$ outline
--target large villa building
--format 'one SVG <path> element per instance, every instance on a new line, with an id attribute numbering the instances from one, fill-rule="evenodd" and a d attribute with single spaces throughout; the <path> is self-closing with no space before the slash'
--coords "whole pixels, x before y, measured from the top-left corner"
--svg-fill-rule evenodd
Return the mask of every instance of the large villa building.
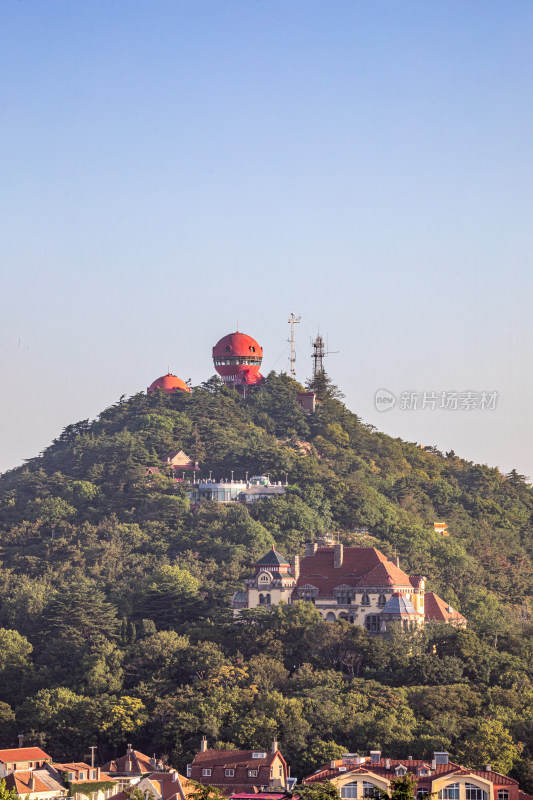
<path id="1" fill-rule="evenodd" d="M 464 628 L 467 619 L 434 593 L 425 591 L 426 577 L 421 575 L 410 576 L 400 569 L 398 558 L 391 560 L 374 547 L 346 547 L 328 542 L 324 547 L 314 543 L 307 543 L 304 557 L 294 556 L 290 562 L 273 549 L 255 563 L 255 573 L 245 581 L 245 591 L 236 592 L 231 600 L 235 617 L 244 609 L 275 606 L 281 601 L 291 604 L 299 600 L 312 602 L 327 622 L 344 619 L 376 633 L 385 632 L 389 622 L 399 622 L 406 629 L 432 622 L 450 623 Z"/>
<path id="2" fill-rule="evenodd" d="M 435 752 L 432 759 L 428 761 L 412 759 L 410 755 L 402 759 L 385 758 L 380 751 L 371 751 L 369 758 L 347 753 L 342 758 L 330 762 L 302 781 L 307 786 L 328 781 L 333 783 L 339 791 L 342 800 L 354 800 L 358 798 L 377 798 L 390 793 L 392 780 L 408 773 L 416 778 L 415 797 L 420 800 L 426 796 L 440 800 L 527 800 L 528 796 L 520 792 L 517 781 L 495 771 L 488 765 L 481 769 L 469 769 L 450 761 L 447 752 Z"/>

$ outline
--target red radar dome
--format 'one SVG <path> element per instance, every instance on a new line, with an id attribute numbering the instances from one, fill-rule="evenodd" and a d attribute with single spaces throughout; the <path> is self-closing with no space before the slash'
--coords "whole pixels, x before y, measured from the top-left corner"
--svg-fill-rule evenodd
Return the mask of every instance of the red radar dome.
<path id="1" fill-rule="evenodd" d="M 165 375 L 157 379 L 148 387 L 147 392 L 151 392 L 160 389 L 169 394 L 179 391 L 190 392 L 190 388 L 183 380 L 169 372 Z"/>
<path id="2" fill-rule="evenodd" d="M 262 383 L 264 379 L 259 370 L 262 362 L 263 352 L 262 348 L 254 338 L 238 331 L 224 336 L 213 348 L 213 361 L 216 370 L 224 382 L 234 386 L 244 393 L 247 386 L 253 386 Z"/>

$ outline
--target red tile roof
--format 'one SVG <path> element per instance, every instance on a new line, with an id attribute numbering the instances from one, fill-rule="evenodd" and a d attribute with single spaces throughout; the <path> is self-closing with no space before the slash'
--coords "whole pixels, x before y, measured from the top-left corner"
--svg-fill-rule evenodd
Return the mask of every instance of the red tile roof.
<path id="1" fill-rule="evenodd" d="M 305 784 L 326 781 L 347 773 L 364 775 L 370 773 L 387 778 L 396 778 L 395 768 L 400 765 L 406 766 L 407 771 L 415 774 L 419 767 L 428 767 L 427 761 L 416 759 L 389 759 L 381 758 L 380 763 L 372 764 L 369 759 L 363 764 L 357 765 L 348 759 L 336 760 L 334 769 L 329 763 L 304 779 Z M 449 774 L 477 775 L 486 779 L 497 785 L 517 785 L 517 781 L 509 777 L 493 771 L 479 770 L 471 770 L 451 762 L 447 764 L 436 764 L 435 768 L 430 768 L 431 775 L 425 776 L 420 776 L 420 782 L 430 782 L 435 775 L 439 777 Z M 340 768 L 344 768 L 341 773 Z"/>
<path id="2" fill-rule="evenodd" d="M 310 584 L 317 587 L 320 595 L 330 597 L 337 586 L 344 585 L 355 587 L 377 586 L 378 587 L 403 586 L 413 588 L 410 577 L 392 562 L 388 560 L 386 556 L 374 547 L 343 547 L 343 564 L 339 567 L 334 567 L 334 547 L 319 547 L 314 555 L 305 556 L 301 559 L 300 570 L 300 577 L 297 584 L 297 588 Z M 296 589 L 293 597 L 297 596 Z"/>
<path id="3" fill-rule="evenodd" d="M 56 797 L 59 792 L 66 796 L 68 793 L 68 788 L 56 786 L 52 775 L 46 776 L 49 780 L 46 782 L 33 770 L 18 770 L 8 774 L 5 778 L 6 789 L 14 789 L 20 796 L 32 793 L 32 794 L 39 793 L 55 794 Z M 33 786 L 29 785 L 33 777 Z"/>
<path id="4" fill-rule="evenodd" d="M 98 767 L 92 767 L 84 762 L 70 762 L 68 763 L 53 763 L 53 767 L 58 773 L 68 772 L 75 773 L 75 778 L 70 782 L 74 784 L 91 782 L 95 779 L 89 777 L 90 771 L 99 769 Z M 99 772 L 99 781 L 115 781 L 116 779 L 100 769 Z M 80 778 L 78 774 L 81 772 L 85 773 L 85 777 Z"/>
<path id="5" fill-rule="evenodd" d="M 449 622 L 453 621 L 458 622 L 466 622 L 466 619 L 457 611 L 451 608 L 447 602 L 443 600 L 433 592 L 426 592 L 424 605 L 425 611 L 425 620 L 431 620 Z"/>
<path id="6" fill-rule="evenodd" d="M 51 757 L 40 748 L 36 747 L 23 747 L 19 748 L 7 749 L 0 750 L 0 761 L 4 763 L 10 763 L 8 762 L 18 763 L 28 761 L 34 761 L 51 760 Z"/>
<path id="7" fill-rule="evenodd" d="M 150 757 L 136 750 L 131 750 L 123 756 L 106 763 L 102 769 L 109 773 L 124 773 L 128 772 L 137 775 L 141 775 L 153 772 L 156 769 L 161 768 L 162 763 L 159 759 L 155 765 Z M 127 770 L 125 765 L 129 759 L 131 762 L 131 768 Z"/>
<path id="8" fill-rule="evenodd" d="M 270 784 L 270 768 L 274 760 L 279 756 L 284 768 L 284 779 L 287 774 L 287 768 L 285 760 L 278 750 L 274 753 L 267 751 L 211 750 L 197 752 L 191 766 L 191 778 L 201 783 L 216 786 L 229 793 L 251 789 L 255 786 L 265 786 Z M 234 770 L 234 776 L 226 776 L 225 772 L 228 768 Z M 211 769 L 211 775 L 207 776 L 202 775 L 203 769 Z M 264 758 L 254 758 L 253 753 L 265 753 Z M 257 775 L 249 776 L 248 771 L 257 771 Z"/>

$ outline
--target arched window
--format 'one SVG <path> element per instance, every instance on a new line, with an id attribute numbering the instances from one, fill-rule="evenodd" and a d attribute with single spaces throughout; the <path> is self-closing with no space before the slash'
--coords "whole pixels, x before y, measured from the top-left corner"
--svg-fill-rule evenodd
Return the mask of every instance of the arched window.
<path id="1" fill-rule="evenodd" d="M 383 792 L 380 788 L 369 782 L 363 781 L 363 797 L 368 798 L 379 798 Z"/>
<path id="2" fill-rule="evenodd" d="M 429 789 L 427 788 L 421 788 L 417 790 L 417 800 L 419 800 L 429 793 Z"/>
<path id="3" fill-rule="evenodd" d="M 386 605 L 387 600 L 385 594 L 381 593 L 379 596 L 378 600 L 378 604 L 379 606 L 383 606 Z"/>
<path id="4" fill-rule="evenodd" d="M 465 786 L 466 800 L 487 800 L 487 793 L 482 788 L 470 783 L 466 783 Z"/>
<path id="5" fill-rule="evenodd" d="M 438 796 L 439 800 L 459 800 L 459 784 L 457 783 L 448 785 L 439 791 Z"/>
<path id="6" fill-rule="evenodd" d="M 269 592 L 266 596 L 266 604 L 271 604 L 271 595 Z"/>
<path id="7" fill-rule="evenodd" d="M 358 787 L 357 782 L 352 782 L 345 785 L 340 788 L 340 792 L 341 798 L 348 800 L 355 800 L 358 796 Z"/>
<path id="8" fill-rule="evenodd" d="M 259 595 L 259 604 L 264 604 L 265 602 L 265 598 L 263 594 L 261 592 Z"/>
<path id="9" fill-rule="evenodd" d="M 505 789 L 501 790 L 498 790 L 498 800 L 509 800 L 509 791 Z"/>
<path id="10" fill-rule="evenodd" d="M 328 612 L 326 616 L 326 621 L 332 622 L 336 620 L 336 616 L 335 616 L 334 612 Z"/>
<path id="11" fill-rule="evenodd" d="M 361 600 L 361 604 L 364 605 L 369 605 L 370 603 L 370 599 L 368 594 L 367 593 L 363 593 Z"/>

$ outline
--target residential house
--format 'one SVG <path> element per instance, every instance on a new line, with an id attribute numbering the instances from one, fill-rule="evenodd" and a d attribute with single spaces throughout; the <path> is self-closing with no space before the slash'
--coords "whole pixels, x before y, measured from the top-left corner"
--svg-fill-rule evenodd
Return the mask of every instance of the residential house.
<path id="1" fill-rule="evenodd" d="M 68 797 L 69 791 L 62 779 L 47 762 L 40 768 L 36 768 L 25 770 L 16 770 L 8 774 L 5 778 L 6 790 L 14 790 L 18 796 L 27 800 L 54 800 L 57 798 Z"/>
<path id="2" fill-rule="evenodd" d="M 7 777 L 5 776 L 14 771 L 26 771 L 43 767 L 45 763 L 52 764 L 52 758 L 39 747 L 19 747 L 17 748 L 0 750 L 0 778 Z"/>
<path id="3" fill-rule="evenodd" d="M 120 791 L 133 783 L 137 783 L 139 778 L 156 771 L 161 772 L 167 771 L 161 759 L 156 759 L 155 755 L 150 757 L 138 751 L 133 749 L 131 744 L 128 744 L 125 755 L 104 764 L 102 768 L 111 778 L 117 781 L 118 790 Z"/>
<path id="4" fill-rule="evenodd" d="M 203 737 L 200 750 L 191 764 L 187 766 L 187 777 L 199 783 L 216 786 L 226 795 L 257 789 L 286 789 L 289 773 L 285 759 L 279 751 L 277 741 L 273 741 L 270 752 L 255 750 L 208 750 L 206 737 Z"/>
<path id="5" fill-rule="evenodd" d="M 59 777 L 63 777 L 70 786 L 74 800 L 107 800 L 117 791 L 117 781 L 98 767 L 91 766 L 83 762 L 70 762 L 68 763 L 54 763 L 53 768 Z"/>
<path id="6" fill-rule="evenodd" d="M 517 781 L 492 770 L 490 764 L 481 769 L 469 769 L 451 762 L 447 752 L 434 752 L 432 760 L 426 761 L 409 757 L 402 759 L 383 758 L 381 751 L 370 751 L 370 758 L 361 758 L 354 754 L 345 754 L 341 759 L 331 761 L 303 780 L 304 785 L 311 785 L 316 782 L 330 781 L 337 787 L 343 800 L 355 800 L 361 798 L 372 798 L 381 796 L 381 792 L 389 793 L 392 779 L 411 773 L 416 779 L 415 797 L 419 800 L 428 794 L 439 800 L 519 800 L 519 789 Z"/>

